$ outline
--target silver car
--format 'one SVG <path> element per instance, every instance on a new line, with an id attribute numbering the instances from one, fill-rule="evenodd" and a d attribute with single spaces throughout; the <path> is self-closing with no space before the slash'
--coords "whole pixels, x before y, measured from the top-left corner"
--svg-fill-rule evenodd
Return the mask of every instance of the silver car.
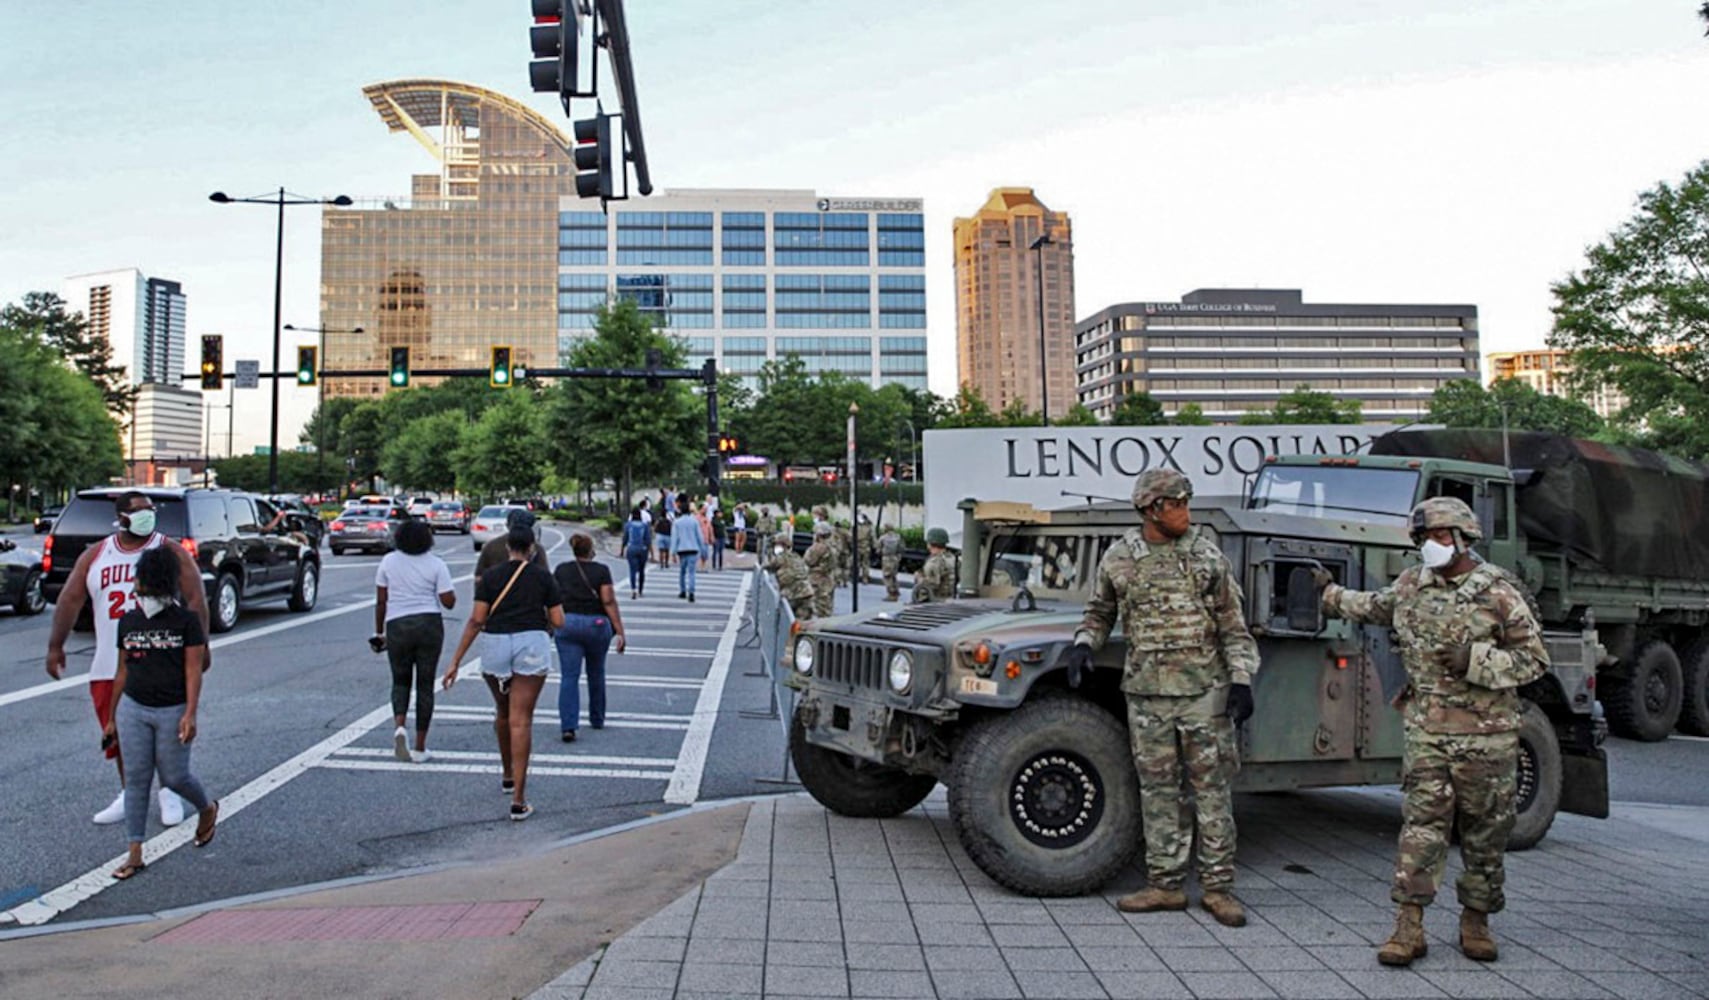
<path id="1" fill-rule="evenodd" d="M 329 545 L 335 556 L 352 549 L 368 552 L 390 552 L 394 546 L 394 533 L 397 526 L 408 519 L 401 507 L 354 507 L 345 510 L 330 524 Z"/>
<path id="2" fill-rule="evenodd" d="M 519 505 L 489 505 L 481 508 L 471 523 L 470 530 L 473 549 L 478 552 L 487 541 L 495 537 L 502 537 L 507 531 L 507 521 L 511 511 L 527 509 Z"/>

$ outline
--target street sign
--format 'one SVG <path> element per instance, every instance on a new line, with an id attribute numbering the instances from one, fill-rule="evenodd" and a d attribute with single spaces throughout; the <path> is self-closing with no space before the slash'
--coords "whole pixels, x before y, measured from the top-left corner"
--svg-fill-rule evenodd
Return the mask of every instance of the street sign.
<path id="1" fill-rule="evenodd" d="M 236 388 L 243 389 L 250 389 L 257 388 L 259 384 L 259 360 L 236 360 L 235 365 L 235 374 Z"/>

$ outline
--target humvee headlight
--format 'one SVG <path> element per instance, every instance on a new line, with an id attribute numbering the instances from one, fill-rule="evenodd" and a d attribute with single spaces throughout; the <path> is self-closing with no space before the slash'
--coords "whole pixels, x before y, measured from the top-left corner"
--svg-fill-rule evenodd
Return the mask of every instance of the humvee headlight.
<path id="1" fill-rule="evenodd" d="M 814 644 L 811 638 L 804 636 L 797 638 L 794 648 L 794 667 L 800 674 L 811 674 L 814 662 Z"/>
<path id="2" fill-rule="evenodd" d="M 913 678 L 913 660 L 911 654 L 904 650 L 896 650 L 891 656 L 888 663 L 888 681 L 891 688 L 895 693 L 900 694 L 907 692 L 911 686 Z"/>

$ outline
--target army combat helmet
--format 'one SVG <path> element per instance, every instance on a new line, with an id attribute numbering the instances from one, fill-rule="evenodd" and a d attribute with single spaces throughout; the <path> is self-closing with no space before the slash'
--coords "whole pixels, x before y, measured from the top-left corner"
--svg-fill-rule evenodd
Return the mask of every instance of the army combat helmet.
<path id="1" fill-rule="evenodd" d="M 950 539 L 947 530 L 941 527 L 932 527 L 926 532 L 925 540 L 928 545 L 942 546 L 947 547 Z"/>
<path id="2" fill-rule="evenodd" d="M 1481 528 L 1475 515 L 1465 502 L 1456 498 L 1439 496 L 1424 500 L 1415 506 L 1410 517 L 1411 533 L 1415 543 L 1421 540 L 1427 531 L 1442 528 L 1456 529 L 1467 542 L 1475 542 L 1483 537 Z"/>
<path id="3" fill-rule="evenodd" d="M 1169 469 L 1151 469 L 1142 473 L 1136 480 L 1132 493 L 1132 501 L 1136 509 L 1143 511 L 1160 499 L 1190 499 L 1193 494 L 1193 488 L 1190 480 L 1180 472 Z"/>

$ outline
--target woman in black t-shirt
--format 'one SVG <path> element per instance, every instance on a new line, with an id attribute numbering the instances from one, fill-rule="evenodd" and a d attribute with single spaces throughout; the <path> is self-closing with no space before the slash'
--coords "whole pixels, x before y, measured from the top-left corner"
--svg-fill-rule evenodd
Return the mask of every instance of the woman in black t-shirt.
<path id="1" fill-rule="evenodd" d="M 558 565 L 553 574 L 564 599 L 564 623 L 554 635 L 560 661 L 560 685 L 558 703 L 562 742 L 574 742 L 580 715 L 580 681 L 584 660 L 586 665 L 590 724 L 596 730 L 604 728 L 606 709 L 605 658 L 614 638 L 619 654 L 625 649 L 625 638 L 609 567 L 594 559 L 594 543 L 589 535 L 580 532 L 571 536 L 572 559 Z"/>
<path id="2" fill-rule="evenodd" d="M 143 856 L 150 788 L 157 772 L 163 785 L 198 809 L 198 823 L 193 844 L 201 848 L 213 839 L 219 809 L 190 769 L 190 746 L 197 733 L 196 719 L 207 646 L 198 616 L 179 602 L 180 563 L 174 551 L 164 546 L 145 551 L 135 564 L 136 605 L 121 618 L 117 631 L 119 657 L 106 739 L 118 739 L 125 763 L 128 858 L 111 876 L 124 881 L 147 868 Z"/>
<path id="3" fill-rule="evenodd" d="M 447 690 L 455 683 L 462 660 L 477 636 L 481 634 L 481 671 L 496 705 L 494 727 L 502 764 L 502 787 L 513 795 L 509 818 L 521 822 L 534 812 L 526 797 L 526 779 L 531 750 L 533 714 L 551 664 L 551 631 L 563 626 L 564 616 L 559 587 L 551 574 L 531 561 L 536 541 L 530 528 L 512 528 L 507 536 L 508 563 L 489 570 L 477 580 L 473 608 L 442 684 Z"/>

